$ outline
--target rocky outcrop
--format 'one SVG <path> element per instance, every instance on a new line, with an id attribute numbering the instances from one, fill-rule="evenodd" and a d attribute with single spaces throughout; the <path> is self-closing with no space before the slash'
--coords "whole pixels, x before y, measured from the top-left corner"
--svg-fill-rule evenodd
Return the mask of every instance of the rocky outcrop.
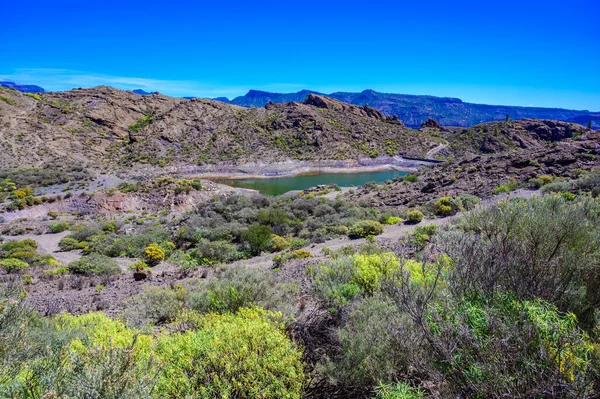
<path id="1" fill-rule="evenodd" d="M 436 120 L 432 118 L 428 118 L 427 120 L 420 125 L 419 130 L 430 129 L 439 129 L 441 128 L 439 124 Z"/>
<path id="2" fill-rule="evenodd" d="M 536 147 L 498 154 L 472 156 L 453 163 L 446 163 L 419 171 L 418 182 L 413 183 L 401 182 L 394 182 L 387 186 L 385 190 L 359 189 L 352 197 L 355 202 L 365 201 L 371 206 L 409 206 L 418 205 L 443 196 L 454 196 L 464 193 L 474 194 L 483 198 L 490 197 L 495 188 L 513 179 L 520 183 L 526 183 L 529 179 L 543 175 L 575 177 L 578 170 L 600 170 L 600 161 L 595 154 L 600 153 L 600 132 L 590 132 L 573 139 L 565 139 L 554 144 L 543 143 Z"/>

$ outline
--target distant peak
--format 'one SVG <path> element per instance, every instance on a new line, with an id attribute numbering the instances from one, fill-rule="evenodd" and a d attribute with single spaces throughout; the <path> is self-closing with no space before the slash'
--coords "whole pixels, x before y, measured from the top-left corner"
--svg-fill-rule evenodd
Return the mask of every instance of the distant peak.
<path id="1" fill-rule="evenodd" d="M 135 89 L 137 90 L 133 90 L 133 93 L 141 95 L 151 95 L 152 93 L 144 91 L 145 90 L 139 89 Z"/>

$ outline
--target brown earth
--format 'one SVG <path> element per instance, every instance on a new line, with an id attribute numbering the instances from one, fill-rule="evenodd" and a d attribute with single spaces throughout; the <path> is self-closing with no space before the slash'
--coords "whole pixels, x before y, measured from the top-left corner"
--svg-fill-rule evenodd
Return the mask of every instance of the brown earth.
<path id="1" fill-rule="evenodd" d="M 28 95 L 10 89 L 0 88 L 0 142 L 3 150 L 0 154 L 0 169 L 30 167 L 37 167 L 52 161 L 78 163 L 102 173 L 147 165 L 162 166 L 170 165 L 233 164 L 255 162 L 267 163 L 290 160 L 341 160 L 389 155 L 423 156 L 429 148 L 435 147 L 442 140 L 428 133 L 407 128 L 395 118 L 386 116 L 367 106 L 362 107 L 343 103 L 319 96 L 310 96 L 303 103 L 270 104 L 263 108 L 248 109 L 211 100 L 174 98 L 158 94 L 144 96 L 108 87 L 98 87 L 90 89 L 76 89 L 71 91 Z"/>

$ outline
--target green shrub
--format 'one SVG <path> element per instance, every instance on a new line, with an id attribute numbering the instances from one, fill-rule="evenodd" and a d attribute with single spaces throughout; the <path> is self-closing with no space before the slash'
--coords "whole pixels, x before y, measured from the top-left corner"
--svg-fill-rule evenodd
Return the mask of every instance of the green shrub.
<path id="1" fill-rule="evenodd" d="M 65 231 L 69 229 L 71 225 L 67 222 L 59 222 L 61 223 L 57 223 L 49 224 L 48 227 L 51 233 L 60 233 Z"/>
<path id="2" fill-rule="evenodd" d="M 459 195 L 455 198 L 459 201 L 460 205 L 461 211 L 470 211 L 474 209 L 478 203 L 482 200 L 478 197 L 474 195 L 464 193 Z"/>
<path id="3" fill-rule="evenodd" d="M 544 186 L 553 182 L 554 178 L 553 176 L 547 175 L 542 175 L 535 178 L 531 178 L 528 183 L 532 187 L 538 189 Z"/>
<path id="4" fill-rule="evenodd" d="M 390 216 L 384 220 L 383 223 L 383 224 L 390 225 L 395 225 L 400 223 L 403 222 L 403 219 L 399 217 L 394 216 Z"/>
<path id="5" fill-rule="evenodd" d="M 410 183 L 414 183 L 418 181 L 418 176 L 413 174 L 409 174 L 411 175 L 406 175 L 403 180 L 406 182 Z"/>
<path id="6" fill-rule="evenodd" d="M 209 314 L 198 318 L 197 323 L 201 328 L 183 333 L 176 333 L 160 337 L 156 351 L 156 356 L 164 365 L 159 377 L 156 389 L 159 397 L 177 398 L 184 397 L 225 397 L 277 399 L 281 398 L 298 399 L 302 397 L 302 389 L 306 382 L 301 359 L 302 353 L 285 334 L 281 325 L 272 320 L 278 315 L 257 309 L 241 309 L 235 314 Z"/>
<path id="7" fill-rule="evenodd" d="M 600 300 L 598 290 L 591 288 L 600 283 L 596 258 L 600 253 L 600 233 L 597 228 L 600 223 L 600 204 L 590 198 L 583 198 L 577 201 L 567 201 L 559 195 L 547 195 L 516 201 L 502 201 L 496 206 L 467 214 L 461 221 L 461 229 L 441 233 L 437 242 L 442 250 L 456 262 L 452 274 L 453 283 L 465 290 L 490 288 L 513 291 L 521 299 L 541 298 L 557 305 L 561 311 L 571 311 L 584 320 L 590 317 L 591 304 Z"/>
<path id="8" fill-rule="evenodd" d="M 289 248 L 290 244 L 289 240 L 286 239 L 278 235 L 274 234 L 272 234 L 270 244 L 270 251 L 273 252 L 279 252 Z"/>
<path id="9" fill-rule="evenodd" d="M 514 179 L 510 179 L 508 183 L 503 185 L 501 185 L 493 189 L 493 194 L 496 195 L 516 190 L 519 186 L 519 183 Z"/>
<path id="10" fill-rule="evenodd" d="M 184 308 L 184 304 L 187 299 L 187 293 L 182 289 L 175 290 L 163 287 L 146 287 L 142 293 L 126 302 L 126 309 L 121 313 L 120 317 L 127 322 L 128 326 L 141 327 L 147 324 L 154 325 L 162 325 L 173 322 L 178 316 Z"/>
<path id="11" fill-rule="evenodd" d="M 94 253 L 83 257 L 76 261 L 71 262 L 68 266 L 69 270 L 73 273 L 82 274 L 105 275 L 111 275 L 118 274 L 122 271 L 114 260 L 107 256 Z"/>
<path id="12" fill-rule="evenodd" d="M 229 243 L 224 241 L 216 241 L 212 242 L 202 238 L 196 245 L 195 248 L 190 251 L 190 255 L 195 259 L 198 264 L 213 265 L 223 263 L 229 263 L 244 258 L 243 253 L 240 252 L 235 245 Z"/>
<path id="13" fill-rule="evenodd" d="M 397 382 L 399 383 L 385 385 L 385 383 L 377 387 L 377 395 L 374 399 L 425 399 L 425 394 L 421 390 L 415 389 L 406 383 L 402 382 Z"/>
<path id="14" fill-rule="evenodd" d="M 390 252 L 385 253 L 359 254 L 352 256 L 337 256 L 327 262 L 319 264 L 314 267 L 314 276 L 312 290 L 315 299 L 329 308 L 336 309 L 346 305 L 358 294 L 371 294 L 379 290 L 382 280 L 391 277 L 394 272 L 398 271 L 400 265 L 396 256 Z"/>
<path id="15" fill-rule="evenodd" d="M 117 189 L 123 193 L 127 193 L 136 192 L 140 189 L 140 185 L 135 183 L 129 182 L 121 182 L 117 187 Z"/>
<path id="16" fill-rule="evenodd" d="M 295 250 L 300 249 L 307 246 L 310 242 L 309 241 L 305 239 L 295 238 L 290 241 L 290 247 L 288 247 L 292 250 Z M 347 233 L 347 229 L 346 227 L 346 231 Z"/>
<path id="17" fill-rule="evenodd" d="M 68 273 L 69 272 L 69 268 L 65 267 L 59 267 L 57 268 L 44 270 L 44 274 L 48 276 L 61 276 Z"/>
<path id="18" fill-rule="evenodd" d="M 369 235 L 375 236 L 383 233 L 384 229 L 382 225 L 379 222 L 371 220 L 363 220 L 351 225 L 353 226 L 349 229 L 348 236 L 351 238 L 363 238 Z"/>
<path id="19" fill-rule="evenodd" d="M 547 184 L 541 188 L 543 189 L 541 189 L 543 193 L 553 193 L 568 192 L 572 191 L 573 187 L 572 183 L 571 182 L 563 181 L 558 181 Z"/>
<path id="20" fill-rule="evenodd" d="M 58 212 L 54 211 L 50 210 L 52 211 L 49 211 L 47 215 L 50 219 L 54 220 L 58 218 Z"/>
<path id="21" fill-rule="evenodd" d="M 317 365 L 317 372 L 328 380 L 335 382 L 335 388 L 342 391 L 357 389 L 369 390 L 379 384 L 390 383 L 410 373 L 409 368 L 415 358 L 426 355 L 420 349 L 418 343 L 418 329 L 408 316 L 398 311 L 394 304 L 382 297 L 377 296 L 360 300 L 348 309 L 347 321 L 337 332 L 337 338 L 339 342 L 339 353 L 336 357 L 326 358 Z"/>
<path id="22" fill-rule="evenodd" d="M 439 199 L 433 203 L 435 214 L 439 216 L 449 216 L 453 215 L 462 210 L 462 205 L 460 200 L 448 196 L 444 196 Z"/>
<path id="23" fill-rule="evenodd" d="M 144 251 L 144 257 L 143 255 L 144 260 L 148 265 L 153 266 L 157 265 L 165 259 L 165 251 L 155 243 L 148 246 Z"/>
<path id="24" fill-rule="evenodd" d="M 393 253 L 389 252 L 388 253 L 365 255 L 359 254 L 355 256 L 353 265 L 354 269 L 354 275 L 351 282 L 358 285 L 365 292 L 371 293 L 379 288 L 381 280 L 386 277 L 391 277 L 392 273 L 399 269 L 399 261 Z"/>
<path id="25" fill-rule="evenodd" d="M 247 244 L 252 255 L 258 255 L 267 249 L 270 241 L 272 232 L 271 227 L 263 225 L 250 225 L 242 234 L 242 240 Z"/>
<path id="26" fill-rule="evenodd" d="M 243 307 L 258 306 L 268 310 L 277 310 L 289 315 L 294 312 L 295 296 L 298 292 L 296 286 L 288 284 L 278 284 L 271 275 L 262 271 L 249 269 L 241 267 L 235 267 L 219 271 L 215 279 L 211 279 L 202 289 L 197 290 L 189 289 L 189 305 L 192 309 L 201 313 L 215 312 L 220 313 L 230 312 L 234 313 L 239 309 Z"/>
<path id="27" fill-rule="evenodd" d="M 174 264 L 180 267 L 181 270 L 186 274 L 191 272 L 197 269 L 199 265 L 198 261 L 190 254 L 188 254 L 180 250 L 176 251 L 170 256 L 169 261 Z"/>
<path id="28" fill-rule="evenodd" d="M 66 236 L 60 240 L 58 245 L 61 250 L 64 251 L 70 251 L 78 249 L 80 249 L 80 242 L 74 238 L 70 236 Z"/>
<path id="29" fill-rule="evenodd" d="M 577 199 L 577 195 L 573 193 L 569 192 L 562 192 L 558 194 L 567 201 L 574 201 Z"/>
<path id="30" fill-rule="evenodd" d="M 420 223 L 423 219 L 424 215 L 421 211 L 417 210 L 412 210 L 407 213 L 407 222 L 411 224 L 416 224 Z"/>
<path id="31" fill-rule="evenodd" d="M 589 337 L 578 329 L 576 318 L 572 315 L 563 315 L 553 306 L 541 300 L 523 301 L 516 300 L 512 294 L 497 293 L 487 297 L 468 296 L 448 308 L 438 307 L 427 317 L 431 332 L 430 338 L 432 346 L 441 347 L 450 344 L 453 348 L 452 353 L 437 352 L 434 356 L 434 361 L 446 364 L 442 369 L 453 393 L 475 391 L 483 398 L 499 398 L 503 392 L 511 392 L 514 397 L 540 397 L 549 390 L 559 389 L 564 398 L 587 397 L 590 391 L 590 362 L 594 348 L 589 342 Z"/>
<path id="32" fill-rule="evenodd" d="M 1 267 L 9 273 L 16 272 L 23 270 L 29 267 L 29 264 L 19 259 L 13 258 L 7 258 L 9 259 L 4 259 L 0 260 L 0 267 Z"/>

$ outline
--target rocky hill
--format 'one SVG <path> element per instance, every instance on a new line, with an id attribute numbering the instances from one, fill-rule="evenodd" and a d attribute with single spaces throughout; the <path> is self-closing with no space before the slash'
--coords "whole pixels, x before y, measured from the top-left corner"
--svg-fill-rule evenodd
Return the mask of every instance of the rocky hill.
<path id="1" fill-rule="evenodd" d="M 510 152 L 514 150 L 533 149 L 545 147 L 550 143 L 582 135 L 590 130 L 583 126 L 575 123 L 547 120 L 524 119 L 514 121 L 485 123 L 467 128 L 447 127 L 429 127 L 423 124 L 419 129 L 433 133 L 437 131 L 448 143 L 449 149 L 456 158 L 471 154 L 486 154 Z"/>
<path id="2" fill-rule="evenodd" d="M 0 169 L 39 166 L 49 162 L 80 163 L 93 169 L 105 171 L 147 165 L 166 166 L 286 161 L 291 160 L 337 160 L 389 155 L 424 156 L 428 150 L 443 141 L 437 134 L 409 129 L 396 118 L 388 116 L 368 106 L 351 105 L 317 95 L 309 95 L 305 101 L 279 104 L 269 103 L 263 108 L 244 108 L 211 100 L 173 98 L 156 93 L 142 96 L 108 87 L 98 87 L 53 93 L 27 94 L 0 87 L 0 143 L 3 149 L 0 155 Z"/>
<path id="3" fill-rule="evenodd" d="M 558 177 L 574 178 L 583 171 L 600 170 L 600 160 L 597 155 L 600 151 L 600 132 L 588 129 L 576 124 L 578 135 L 572 130 L 573 126 L 545 121 L 531 121 L 527 120 L 511 123 L 506 129 L 508 138 L 496 147 L 487 147 L 492 152 L 475 154 L 464 153 L 463 158 L 443 163 L 433 167 L 421 169 L 418 173 L 418 181 L 412 183 L 400 180 L 374 187 L 362 187 L 350 198 L 357 202 L 365 202 L 372 206 L 408 206 L 419 205 L 444 196 L 456 196 L 460 194 L 475 194 L 482 198 L 490 197 L 496 188 L 512 181 L 515 186 L 526 185 L 529 180 L 543 175 Z M 497 135 L 492 131 L 491 135 L 481 134 L 482 140 L 466 140 L 467 145 L 478 142 L 491 143 L 498 139 Z M 495 129 L 493 123 L 488 126 L 481 126 L 481 130 Z M 517 132 L 517 128 L 528 129 Z M 511 136 L 515 141 L 510 145 Z"/>
<path id="4" fill-rule="evenodd" d="M 382 93 L 371 90 L 366 90 L 360 93 L 342 92 L 327 94 L 327 96 L 344 102 L 363 106 L 367 104 L 387 115 L 396 115 L 405 125 L 416 128 L 430 117 L 435 118 L 442 126 L 457 126 L 466 127 L 490 121 L 503 121 L 508 113 L 512 119 L 531 118 L 570 121 L 587 125 L 589 121 L 593 121 L 595 129 L 600 127 L 600 113 L 551 108 L 507 106 L 490 105 L 467 103 L 457 98 L 437 97 L 431 96 Z M 250 90 L 246 95 L 234 98 L 230 103 L 247 107 L 261 107 L 270 101 L 277 102 L 302 101 L 309 94 L 320 94 L 306 90 L 284 94 Z"/>

